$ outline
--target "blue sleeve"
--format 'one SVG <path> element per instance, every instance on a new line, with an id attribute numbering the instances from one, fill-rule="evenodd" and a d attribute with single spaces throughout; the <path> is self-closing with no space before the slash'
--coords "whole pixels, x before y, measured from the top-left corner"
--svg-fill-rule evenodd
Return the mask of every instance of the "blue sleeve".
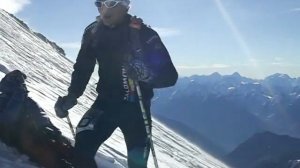
<path id="1" fill-rule="evenodd" d="M 144 44 L 143 48 L 145 56 L 145 61 L 146 63 L 150 68 L 154 76 L 153 80 L 149 81 L 150 86 L 154 88 L 160 88 L 169 87 L 175 85 L 176 82 L 178 78 L 178 74 L 171 60 L 169 53 L 160 38 L 157 32 L 156 32 L 150 28 L 146 27 L 142 31 L 142 38 L 144 42 L 142 43 Z"/>

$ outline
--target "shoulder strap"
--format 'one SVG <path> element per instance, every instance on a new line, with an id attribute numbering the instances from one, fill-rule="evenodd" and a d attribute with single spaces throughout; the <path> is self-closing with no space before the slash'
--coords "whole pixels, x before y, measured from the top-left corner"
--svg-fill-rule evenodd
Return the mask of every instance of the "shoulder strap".
<path id="1" fill-rule="evenodd" d="M 143 24 L 143 20 L 140 18 L 135 17 L 137 16 L 132 16 L 130 22 L 129 26 L 132 28 L 140 30 Z"/>
<path id="2" fill-rule="evenodd" d="M 136 18 L 138 17 L 134 16 L 130 18 L 132 19 L 131 20 L 129 26 L 130 27 L 129 34 L 130 32 L 129 38 L 130 36 L 131 46 L 133 51 L 134 56 L 142 56 L 142 48 L 140 36 L 140 32 L 143 24 L 143 20 L 140 18 Z"/>

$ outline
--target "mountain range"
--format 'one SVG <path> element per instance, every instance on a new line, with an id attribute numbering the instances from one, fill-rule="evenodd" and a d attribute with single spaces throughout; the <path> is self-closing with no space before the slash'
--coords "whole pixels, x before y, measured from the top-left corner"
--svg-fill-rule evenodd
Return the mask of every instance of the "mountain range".
<path id="1" fill-rule="evenodd" d="M 210 144 L 209 151 L 219 156 L 225 155 L 232 151 L 240 144 L 258 132 L 269 131 L 281 135 L 283 134 L 300 138 L 300 78 L 293 78 L 285 74 L 277 73 L 269 76 L 264 79 L 253 79 L 241 76 L 238 72 L 228 75 L 221 75 L 217 72 L 210 75 L 196 75 L 189 77 L 180 78 L 175 87 L 162 89 L 156 91 L 156 96 L 153 100 L 153 114 L 159 119 L 164 120 L 167 126 L 170 121 L 179 123 L 186 126 L 184 131 L 177 126 L 176 130 L 180 132 L 195 132 L 205 138 L 206 142 L 202 145 Z"/>

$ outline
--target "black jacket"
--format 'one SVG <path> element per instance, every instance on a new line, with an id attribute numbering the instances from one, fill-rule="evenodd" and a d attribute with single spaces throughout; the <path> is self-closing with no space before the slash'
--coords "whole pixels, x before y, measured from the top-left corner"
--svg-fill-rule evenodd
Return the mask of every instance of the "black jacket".
<path id="1" fill-rule="evenodd" d="M 98 75 L 99 73 L 99 81 L 97 87 L 97 91 L 99 94 L 99 98 L 109 101 L 121 101 L 125 100 L 130 101 L 136 101 L 137 99 L 135 88 L 132 84 L 132 80 L 127 77 L 126 71 L 124 68 L 124 55 L 130 51 L 130 46 L 129 25 L 131 16 L 127 15 L 126 20 L 120 25 L 114 28 L 110 28 L 102 24 L 101 21 L 97 21 L 91 24 L 85 29 L 80 50 L 75 64 L 70 86 L 68 90 L 70 95 L 71 94 L 79 98 L 83 93 L 94 69 L 96 62 L 98 62 L 99 66 Z M 155 78 L 151 81 L 147 83 L 139 81 L 144 100 L 150 100 L 153 96 L 153 88 L 160 88 L 172 86 L 176 83 L 178 76 L 177 72 L 172 62 L 168 52 L 157 33 L 149 27 L 143 24 L 140 33 L 141 44 L 143 49 L 145 60 L 155 75 Z"/>

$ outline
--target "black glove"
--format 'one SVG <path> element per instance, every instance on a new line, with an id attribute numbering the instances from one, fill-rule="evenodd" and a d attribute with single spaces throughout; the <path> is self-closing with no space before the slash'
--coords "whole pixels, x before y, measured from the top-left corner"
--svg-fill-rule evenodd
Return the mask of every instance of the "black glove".
<path id="1" fill-rule="evenodd" d="M 134 57 L 130 59 L 125 66 L 124 65 L 128 77 L 134 80 L 140 81 L 147 82 L 151 81 L 154 77 L 154 76 L 151 70 L 148 65 L 145 64 L 142 58 L 143 57 Z"/>
<path id="2" fill-rule="evenodd" d="M 67 117 L 68 115 L 68 110 L 75 106 L 77 103 L 77 98 L 74 96 L 69 94 L 69 95 L 62 97 L 58 97 L 58 99 L 55 105 L 55 111 L 57 116 L 61 118 Z"/>

